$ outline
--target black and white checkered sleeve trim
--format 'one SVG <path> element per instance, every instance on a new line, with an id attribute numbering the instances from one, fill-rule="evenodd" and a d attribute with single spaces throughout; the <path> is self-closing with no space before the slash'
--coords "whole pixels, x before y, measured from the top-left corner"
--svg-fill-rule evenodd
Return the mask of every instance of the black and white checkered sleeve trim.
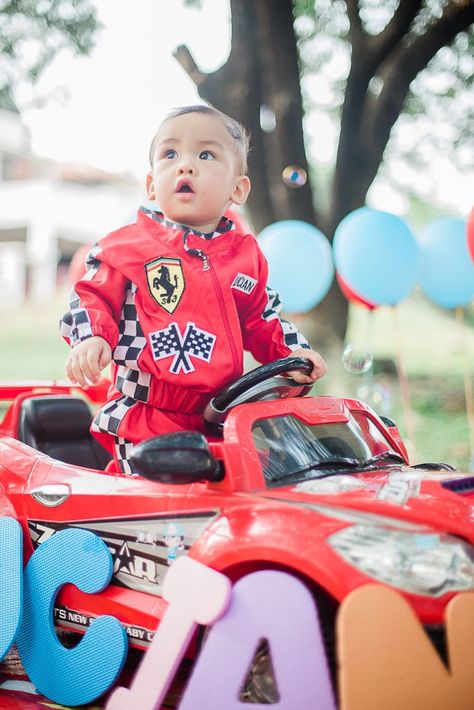
<path id="1" fill-rule="evenodd" d="M 264 320 L 271 321 L 275 319 L 279 319 L 283 332 L 285 345 L 293 351 L 301 348 L 312 349 L 307 340 L 298 330 L 294 324 L 280 317 L 283 305 L 278 294 L 268 286 L 266 289 L 268 299 L 266 307 L 262 316 Z"/>
<path id="2" fill-rule="evenodd" d="M 90 281 L 95 275 L 99 269 L 101 262 L 97 257 L 101 252 L 102 254 L 102 249 L 99 244 L 95 244 L 89 252 L 86 258 L 85 263 L 87 270 L 85 274 L 82 278 L 82 280 Z"/>
<path id="3" fill-rule="evenodd" d="M 267 304 L 262 316 L 264 320 L 269 321 L 279 317 L 283 305 L 277 292 L 276 292 L 268 287 L 266 288 L 267 298 Z"/>
<path id="4" fill-rule="evenodd" d="M 139 356 L 145 347 L 147 342 L 138 319 L 135 303 L 136 285 L 130 283 L 126 292 L 126 297 L 122 309 L 119 325 L 119 339 L 113 354 L 114 361 L 118 364 L 136 370 Z"/>
<path id="5" fill-rule="evenodd" d="M 150 389 L 151 373 L 142 372 L 138 370 L 128 368 L 124 366 L 119 366 L 117 370 L 116 382 L 115 385 L 118 391 L 127 396 L 139 401 L 146 403 L 148 400 L 148 396 Z"/>
<path id="6" fill-rule="evenodd" d="M 302 348 L 307 349 L 311 349 L 311 347 L 306 339 L 301 332 L 300 333 L 294 324 L 284 319 L 279 319 L 283 330 L 285 344 L 293 351 Z"/>
<path id="7" fill-rule="evenodd" d="M 93 335 L 91 323 L 86 309 L 77 308 L 79 309 L 72 309 L 64 316 L 60 323 L 60 329 L 61 335 L 69 340 L 71 347 L 73 347 L 83 340 Z"/>
<path id="8" fill-rule="evenodd" d="M 138 402 L 134 399 L 126 396 L 121 396 L 116 399 L 108 403 L 99 409 L 92 423 L 91 428 L 92 431 L 107 433 L 117 436 L 118 429 L 121 422 L 127 413 Z"/>
<path id="9" fill-rule="evenodd" d="M 129 460 L 134 444 L 128 440 L 118 436 L 114 438 L 115 455 L 121 471 L 125 474 L 131 476 L 138 475 L 133 470 Z"/>
<path id="10" fill-rule="evenodd" d="M 86 309 L 82 308 L 80 298 L 74 288 L 71 290 L 70 303 L 70 310 L 63 317 L 60 322 L 60 332 L 63 337 L 67 339 L 72 347 L 73 347 L 83 340 L 93 335 L 92 330 L 91 323 Z M 99 245 L 95 245 L 88 254 L 85 261 L 87 271 L 84 275 L 81 280 L 85 280 L 90 281 L 98 271 L 101 263 L 96 257 L 103 251 Z"/>

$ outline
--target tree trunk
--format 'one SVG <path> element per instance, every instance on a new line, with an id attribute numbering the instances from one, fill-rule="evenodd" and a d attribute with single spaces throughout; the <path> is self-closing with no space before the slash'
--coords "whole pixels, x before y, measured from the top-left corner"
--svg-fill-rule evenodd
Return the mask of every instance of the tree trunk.
<path id="1" fill-rule="evenodd" d="M 202 75 L 184 46 L 179 48 L 175 56 L 194 81 L 201 97 L 238 120 L 251 132 L 251 150 L 249 156 L 249 174 L 252 184 L 248 205 L 254 228 L 257 234 L 266 226 L 276 221 L 287 219 L 301 220 L 320 226 L 321 218 L 315 211 L 310 179 L 300 188 L 287 187 L 282 179 L 282 172 L 287 166 L 294 165 L 309 173 L 303 134 L 303 105 L 299 80 L 299 66 L 295 33 L 293 29 L 293 0 L 231 0 L 232 26 L 231 52 L 226 63 L 214 73 Z M 327 330 L 331 339 L 343 340 L 347 323 L 347 303 L 336 284 L 321 305 L 305 318 L 305 335 L 320 348 Z M 260 126 L 260 112 L 262 105 L 275 113 L 276 125 L 274 131 L 264 132 Z M 326 330 L 319 321 L 321 312 L 329 313 L 329 326 Z"/>
<path id="2" fill-rule="evenodd" d="M 340 137 L 329 210 L 318 212 L 315 206 L 310 179 L 299 189 L 287 187 L 281 179 L 284 167 L 295 165 L 308 171 L 303 132 L 303 106 L 300 84 L 300 72 L 294 24 L 292 0 L 230 0 L 232 19 L 231 51 L 226 64 L 212 74 L 202 74 L 185 47 L 180 47 L 175 55 L 196 84 L 200 96 L 245 125 L 251 132 L 251 152 L 249 158 L 249 174 L 252 184 L 248 205 L 256 233 L 273 222 L 285 219 L 302 220 L 316 225 L 332 240 L 336 227 L 349 212 L 364 205 L 367 193 L 378 171 L 391 130 L 401 111 L 411 82 L 442 46 L 451 42 L 457 34 L 473 22 L 474 0 L 453 0 L 446 4 L 441 15 L 428 22 L 423 33 L 411 33 L 412 22 L 424 4 L 422 0 L 400 0 L 391 20 L 378 36 L 366 34 L 360 17 L 358 0 L 345 0 L 350 26 L 348 38 L 352 46 L 352 61 L 347 83 L 341 121 Z M 304 332 L 312 343 L 322 350 L 342 342 L 346 332 L 348 305 L 335 280 L 326 298 L 304 318 Z M 274 131 L 264 132 L 260 126 L 260 110 L 263 105 L 275 113 L 276 125 Z M 370 83 L 375 76 L 385 79 L 379 96 L 371 92 Z"/>

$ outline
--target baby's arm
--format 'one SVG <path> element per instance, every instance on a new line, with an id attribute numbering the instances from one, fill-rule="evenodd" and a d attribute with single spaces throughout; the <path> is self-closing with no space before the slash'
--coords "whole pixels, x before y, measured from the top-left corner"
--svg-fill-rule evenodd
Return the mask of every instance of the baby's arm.
<path id="1" fill-rule="evenodd" d="M 287 357 L 302 357 L 311 360 L 313 364 L 313 371 L 308 375 L 296 370 L 288 373 L 294 380 L 301 384 L 311 383 L 324 376 L 327 370 L 325 362 L 319 353 L 313 350 L 305 348 L 301 348 L 294 351 Z"/>
<path id="2" fill-rule="evenodd" d="M 107 341 L 99 336 L 94 336 L 86 339 L 75 346 L 70 352 L 66 362 L 66 373 L 72 383 L 77 384 L 83 387 L 91 383 L 95 383 L 99 380 L 101 371 L 111 362 L 111 348 Z"/>
<path id="3" fill-rule="evenodd" d="M 70 310 L 62 317 L 60 325 L 61 333 L 71 349 L 66 362 L 66 372 L 71 381 L 82 386 L 97 382 L 101 371 L 111 362 L 111 354 L 117 344 L 119 337 L 118 324 L 125 296 L 127 280 L 118 270 L 104 260 L 105 255 L 99 243 L 91 249 L 86 262 L 88 273 L 75 284 L 71 296 Z"/>

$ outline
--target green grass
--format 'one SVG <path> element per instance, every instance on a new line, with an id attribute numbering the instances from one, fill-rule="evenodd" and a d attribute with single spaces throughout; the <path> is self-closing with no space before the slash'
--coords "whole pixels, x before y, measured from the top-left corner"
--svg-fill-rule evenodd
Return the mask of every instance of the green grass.
<path id="1" fill-rule="evenodd" d="M 474 371 L 474 334 L 472 306 L 460 314 L 459 320 L 453 312 L 437 307 L 419 293 L 415 293 L 396 308 L 380 307 L 371 312 L 361 307 L 351 306 L 346 344 L 352 343 L 358 352 L 367 350 L 373 353 L 374 365 L 367 375 L 348 374 L 339 360 L 335 368 L 333 390 L 335 394 L 367 398 L 360 395 L 361 385 L 368 387 L 369 393 L 384 394 L 385 398 L 368 397 L 368 402 L 375 410 L 396 420 L 404 439 L 408 438 L 410 411 L 414 425 L 414 447 L 410 445 L 413 461 L 446 461 L 465 471 L 474 464 L 471 460 L 469 424 L 466 409 L 465 375 L 472 384 Z M 405 382 L 408 389 L 407 405 L 403 405 L 402 386 Z M 470 440 L 474 442 L 474 431 Z M 405 375 L 399 376 L 400 369 Z"/>
<path id="2" fill-rule="evenodd" d="M 0 313 L 0 330 L 2 334 L 0 352 L 0 380 L 65 379 L 64 365 L 68 352 L 68 347 L 59 334 L 59 318 L 67 309 L 68 300 L 66 294 L 62 294 L 50 302 L 43 305 L 26 305 L 20 309 L 13 312 Z"/>
<path id="3" fill-rule="evenodd" d="M 457 322 L 452 313 L 435 307 L 419 294 L 415 294 L 396 308 L 378 308 L 372 313 L 358 307 L 351 307 L 347 341 L 359 349 L 372 351 L 375 359 L 373 368 L 365 375 L 351 374 L 343 368 L 340 351 L 328 359 L 329 374 L 315 388 L 315 394 L 327 394 L 365 399 L 377 411 L 394 419 L 398 424 L 403 437 L 407 438 L 408 427 L 396 365 L 398 360 L 406 372 L 409 391 L 409 408 L 412 412 L 415 432 L 415 450 L 411 447 L 414 461 L 445 461 L 467 471 L 471 457 L 463 378 L 466 371 L 472 383 L 474 364 L 474 326 L 473 309 L 466 311 L 463 323 Z M 49 303 L 39 307 L 28 304 L 13 313 L 0 313 L 1 344 L 0 349 L 0 380 L 65 379 L 64 364 L 69 350 L 59 334 L 58 319 L 67 308 L 68 296 L 64 291 Z"/>
<path id="4" fill-rule="evenodd" d="M 391 358 L 395 360 L 399 353 L 408 375 L 414 377 L 432 375 L 447 377 L 461 376 L 467 363 L 470 359 L 471 377 L 474 354 L 474 329 L 472 319 L 474 310 L 472 306 L 462 312 L 462 322 L 457 321 L 454 311 L 438 308 L 419 293 L 415 293 L 396 307 L 380 307 L 371 312 L 364 308 L 352 306 L 347 342 L 366 342 L 377 358 Z"/>

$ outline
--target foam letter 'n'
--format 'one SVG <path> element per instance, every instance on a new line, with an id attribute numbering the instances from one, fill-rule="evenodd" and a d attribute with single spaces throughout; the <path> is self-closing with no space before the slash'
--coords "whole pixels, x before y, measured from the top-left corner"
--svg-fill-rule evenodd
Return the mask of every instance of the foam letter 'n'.
<path id="1" fill-rule="evenodd" d="M 230 608 L 222 618 L 212 627 L 180 705 L 180 710 L 195 710 L 200 707 L 209 710 L 243 710 L 249 706 L 239 701 L 239 695 L 260 640 L 265 637 L 269 644 L 280 700 L 271 706 L 283 710 L 334 710 L 335 706 L 315 604 L 309 592 L 301 582 L 286 573 L 271 571 L 260 571 L 242 578 L 233 588 Z M 267 704 L 253 704 L 252 708 L 268 708 Z"/>
<path id="2" fill-rule="evenodd" d="M 24 578 L 24 612 L 17 643 L 22 662 L 29 677 L 41 693 L 58 703 L 65 705 L 80 705 L 91 701 L 106 691 L 117 678 L 126 656 L 127 642 L 125 631 L 114 617 L 102 616 L 97 618 L 76 647 L 67 650 L 58 639 L 54 630 L 53 613 L 54 600 L 61 586 L 70 582 L 86 593 L 97 593 L 106 587 L 112 574 L 112 560 L 110 552 L 100 538 L 90 531 L 79 529 L 67 529 L 52 536 L 35 551 L 26 568 Z"/>

